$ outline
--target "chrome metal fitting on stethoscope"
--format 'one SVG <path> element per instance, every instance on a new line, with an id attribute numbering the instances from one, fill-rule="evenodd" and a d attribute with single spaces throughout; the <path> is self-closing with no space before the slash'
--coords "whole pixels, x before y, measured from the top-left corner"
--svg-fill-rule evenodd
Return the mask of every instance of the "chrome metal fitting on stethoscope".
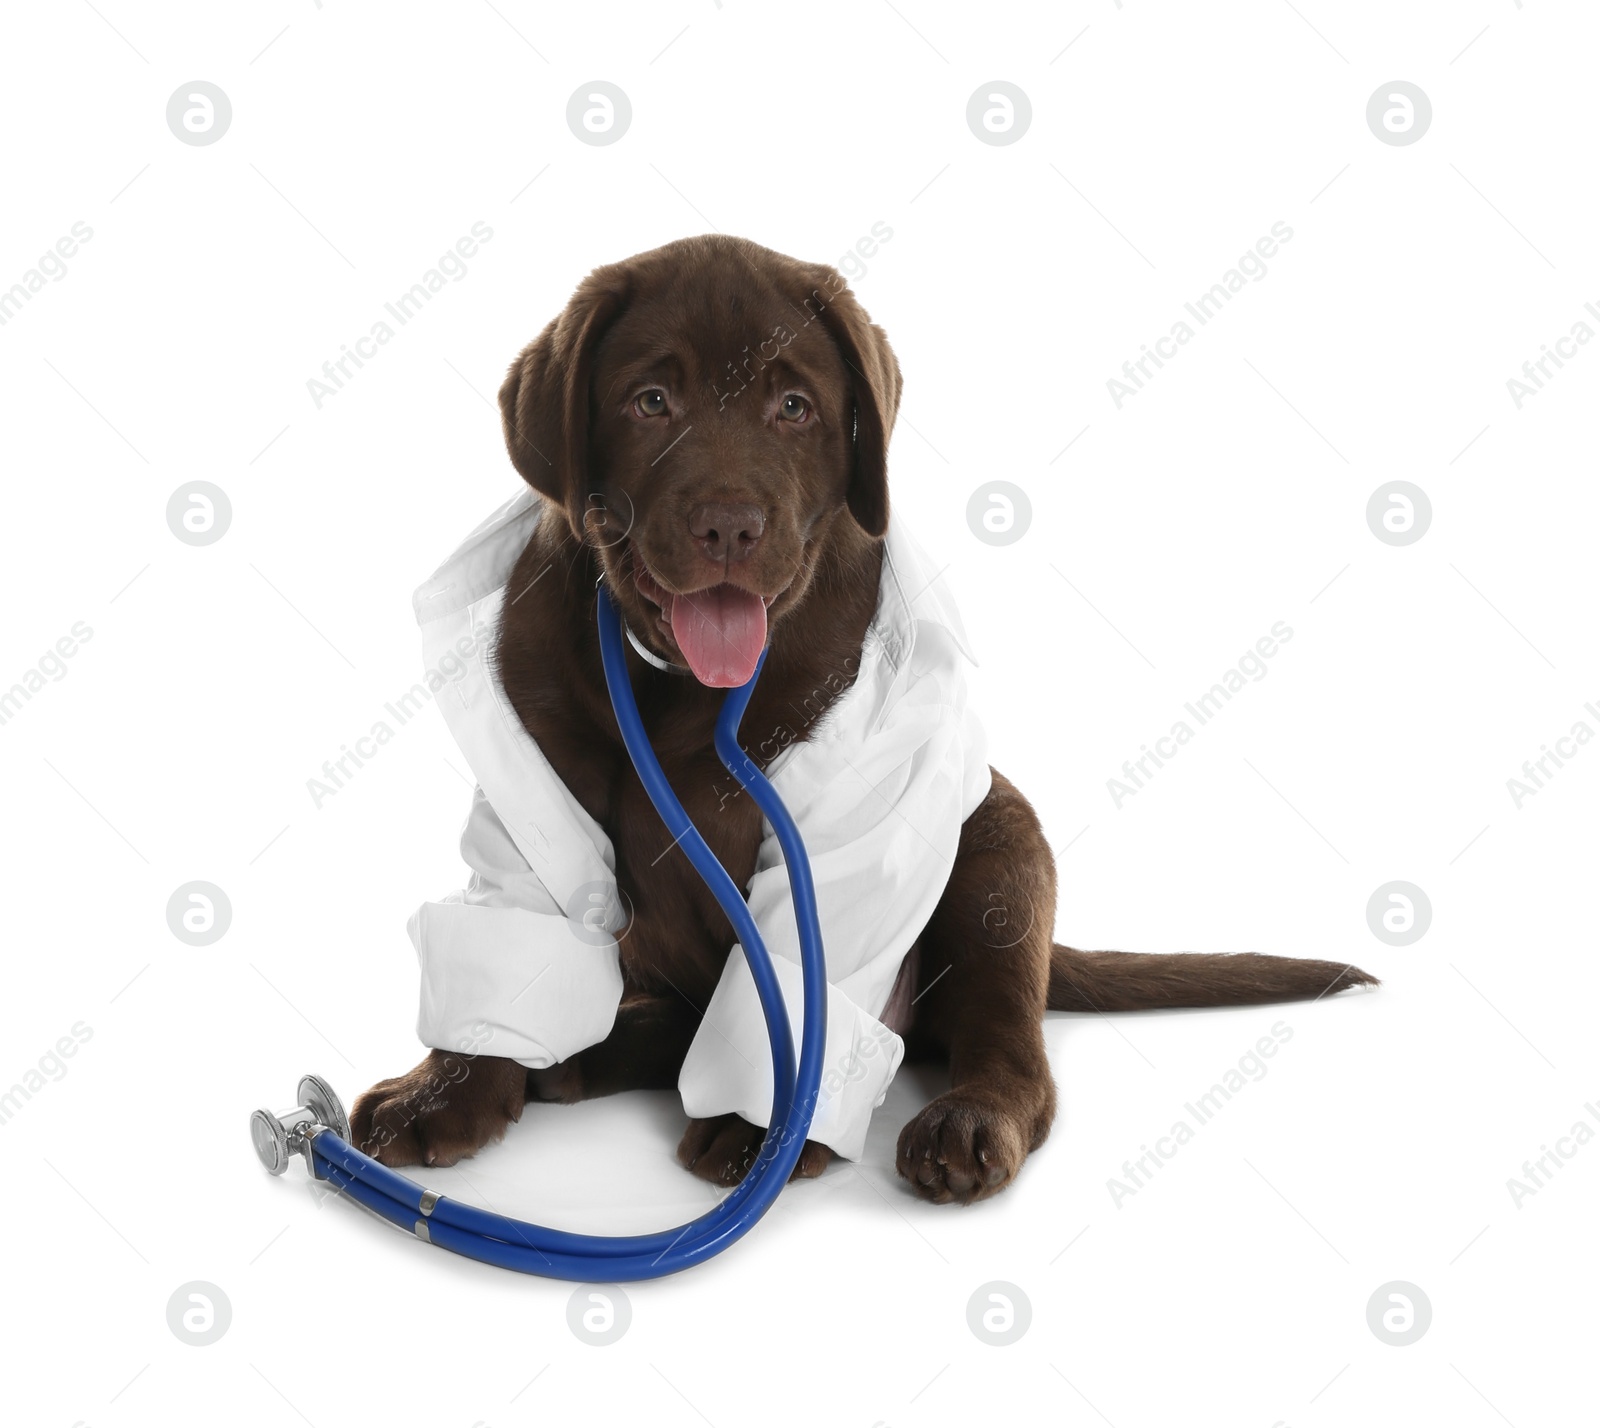
<path id="1" fill-rule="evenodd" d="M 262 1108 L 253 1112 L 250 1119 L 251 1136 L 258 1158 L 270 1174 L 282 1175 L 294 1155 L 303 1154 L 308 1170 L 316 1177 L 311 1145 L 316 1132 L 329 1129 L 348 1144 L 351 1137 L 350 1124 L 342 1103 L 327 1081 L 313 1073 L 301 1077 L 297 1090 L 298 1106 L 276 1113 Z"/>

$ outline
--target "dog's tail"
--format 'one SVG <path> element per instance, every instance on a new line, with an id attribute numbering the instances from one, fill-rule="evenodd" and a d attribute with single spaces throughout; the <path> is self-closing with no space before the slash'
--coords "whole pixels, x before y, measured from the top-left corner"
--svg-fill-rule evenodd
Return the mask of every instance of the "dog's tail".
<path id="1" fill-rule="evenodd" d="M 1151 954 L 1104 951 L 1082 951 L 1055 944 L 1052 949 L 1047 1006 L 1049 1010 L 1109 1012 L 1166 1008 L 1227 1006 L 1316 999 L 1359 985 L 1378 985 L 1378 979 L 1351 964 L 1248 953 L 1221 954 L 1205 953 Z"/>

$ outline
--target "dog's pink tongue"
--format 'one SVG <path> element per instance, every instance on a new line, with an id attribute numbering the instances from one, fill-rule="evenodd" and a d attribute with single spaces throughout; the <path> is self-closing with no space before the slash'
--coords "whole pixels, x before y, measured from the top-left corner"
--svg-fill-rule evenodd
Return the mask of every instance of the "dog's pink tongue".
<path id="1" fill-rule="evenodd" d="M 673 634 L 695 677 L 704 685 L 722 688 L 741 686 L 752 677 L 766 641 L 766 606 L 760 596 L 726 583 L 707 590 L 674 598 L 670 618 Z"/>

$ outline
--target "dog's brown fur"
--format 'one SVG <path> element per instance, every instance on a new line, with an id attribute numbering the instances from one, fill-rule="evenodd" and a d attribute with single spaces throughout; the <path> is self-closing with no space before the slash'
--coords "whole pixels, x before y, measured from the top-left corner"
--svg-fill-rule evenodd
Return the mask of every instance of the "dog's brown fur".
<path id="1" fill-rule="evenodd" d="M 501 1135 L 529 1098 L 570 1102 L 633 1088 L 671 1088 L 735 939 L 728 921 L 657 819 L 623 749 L 601 672 L 594 605 L 603 578 L 633 631 L 675 664 L 684 658 L 636 576 L 642 566 L 661 589 L 688 594 L 728 580 L 769 598 L 770 657 L 742 726 L 743 741 L 762 765 L 792 738 L 805 738 L 854 677 L 864 634 L 875 611 L 888 509 L 886 454 L 902 384 L 895 356 L 833 268 L 793 260 L 739 239 L 704 237 L 674 243 L 590 274 L 566 308 L 516 359 L 500 392 L 505 437 L 516 470 L 551 503 L 513 573 L 494 663 L 513 707 L 569 789 L 614 841 L 618 882 L 635 912 L 620 948 L 626 989 L 612 1032 L 601 1042 L 546 1070 L 528 1071 L 511 1059 L 432 1052 L 412 1073 L 376 1084 L 355 1103 L 354 1138 L 386 1164 L 449 1164 Z M 1050 1131 L 1056 1096 L 1041 1029 L 1045 1010 L 1112 1011 L 1309 999 L 1376 980 L 1353 966 L 1264 956 L 1085 953 L 1054 944 L 1055 860 L 1030 804 L 998 771 L 988 795 L 962 828 L 951 878 L 915 949 L 917 996 L 907 1055 L 948 1057 L 952 1087 L 915 1116 L 898 1138 L 897 1169 L 925 1199 L 969 1202 L 1003 1190 Z M 759 811 L 732 787 L 711 746 L 721 693 L 628 653 L 642 718 L 673 788 L 738 885 L 751 877 L 763 830 Z M 731 1115 L 690 1122 L 677 1152 L 685 1167 L 717 1184 L 736 1184 L 753 1161 L 765 1131 Z M 706 501 L 762 512 L 761 536 L 740 553 L 688 529 Z M 809 1141 L 795 1175 L 820 1174 L 832 1152 Z M 803 421 L 784 419 L 791 393 L 808 405 Z"/>

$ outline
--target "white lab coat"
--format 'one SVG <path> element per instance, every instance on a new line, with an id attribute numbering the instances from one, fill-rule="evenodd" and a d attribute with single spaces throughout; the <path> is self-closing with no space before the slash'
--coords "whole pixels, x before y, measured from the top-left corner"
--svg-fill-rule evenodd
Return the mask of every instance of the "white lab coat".
<path id="1" fill-rule="evenodd" d="M 478 783 L 460 845 L 472 873 L 466 889 L 420 907 L 407 924 L 422 967 L 418 1036 L 431 1047 L 506 1056 L 532 1068 L 548 1067 L 605 1038 L 613 1024 L 623 984 L 615 938 L 628 920 L 616 892 L 611 840 L 567 790 L 519 720 L 487 663 L 507 581 L 545 506 L 525 489 L 476 528 L 414 596 L 429 686 Z M 877 610 L 864 641 L 857 678 L 803 742 L 791 742 L 767 771 L 802 832 L 812 863 L 830 982 L 823 1084 L 810 1135 L 845 1158 L 860 1158 L 872 1111 L 882 1100 L 905 1052 L 901 1038 L 879 1021 L 906 954 L 936 906 L 953 864 L 959 829 L 990 789 L 984 732 L 967 705 L 963 661 L 972 659 L 957 610 L 929 559 L 896 519 L 890 519 Z M 768 1124 L 772 1098 L 771 1059 L 764 1018 L 743 953 L 734 947 L 682 1068 L 678 1087 L 688 1116 L 707 1117 L 734 1111 L 758 1126 Z M 803 1002 L 798 943 L 789 885 L 777 841 L 768 825 L 746 897 L 775 962 L 798 1044 Z"/>

